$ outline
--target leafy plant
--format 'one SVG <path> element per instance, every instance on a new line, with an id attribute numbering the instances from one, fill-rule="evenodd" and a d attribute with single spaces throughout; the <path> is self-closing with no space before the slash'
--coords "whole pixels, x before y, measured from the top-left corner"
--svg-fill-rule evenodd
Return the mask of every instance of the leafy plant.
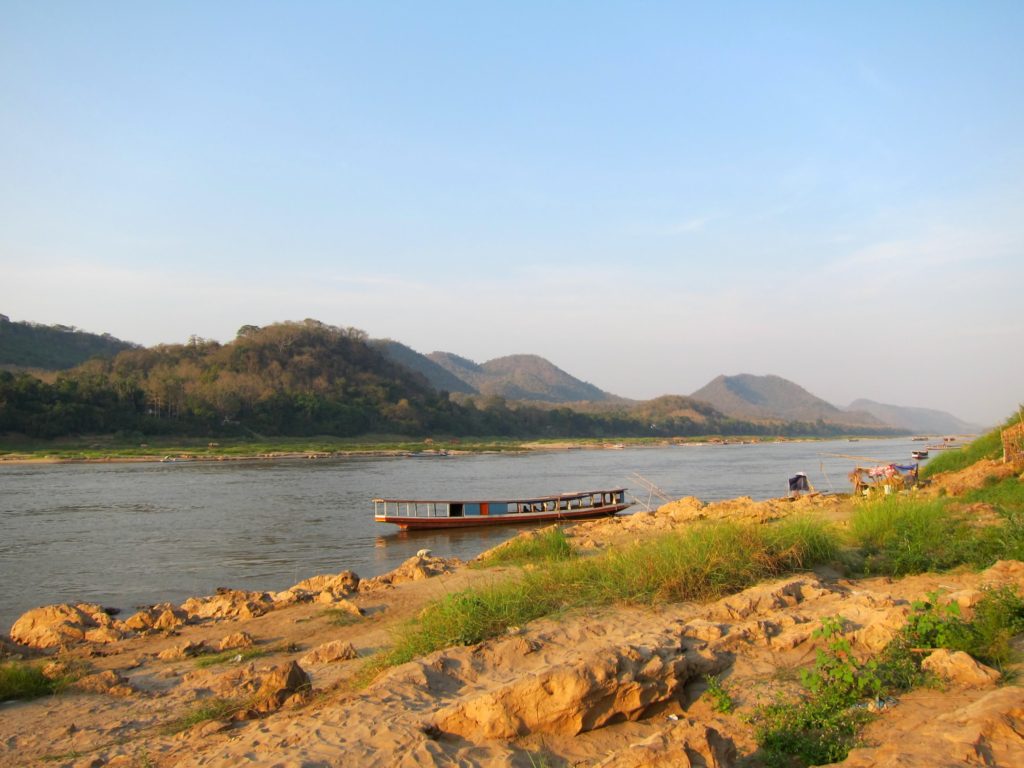
<path id="1" fill-rule="evenodd" d="M 710 699 L 712 708 L 717 712 L 724 714 L 731 713 L 735 708 L 735 703 L 727 689 L 723 686 L 719 678 L 713 675 L 706 675 L 704 679 L 707 685 L 705 692 Z"/>

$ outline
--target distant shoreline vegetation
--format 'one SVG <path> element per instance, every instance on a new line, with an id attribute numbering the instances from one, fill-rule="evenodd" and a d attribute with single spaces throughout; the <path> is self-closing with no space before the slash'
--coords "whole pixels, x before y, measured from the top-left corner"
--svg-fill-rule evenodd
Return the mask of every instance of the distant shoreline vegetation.
<path id="1" fill-rule="evenodd" d="M 487 436 L 504 439 L 574 439 L 683 438 L 709 435 L 763 437 L 893 436 L 907 433 L 899 429 L 862 427 L 819 421 L 810 423 L 728 418 L 708 404 L 681 396 L 668 396 L 638 404 L 622 404 L 583 410 L 560 405 L 511 402 L 499 396 L 452 397 L 431 387 L 425 377 L 386 357 L 370 344 L 364 332 L 308 320 L 262 327 L 242 326 L 234 341 L 224 344 L 192 336 L 187 344 L 125 349 L 110 358 L 95 358 L 66 371 L 45 375 L 0 370 L 0 435 L 49 440 L 85 435 L 111 435 L 123 446 L 162 438 L 239 439 L 258 443 L 279 438 L 354 437 L 384 434 L 424 439 L 438 434 L 460 438 Z"/>
<path id="2" fill-rule="evenodd" d="M 811 437 L 707 436 L 684 438 L 623 438 L 619 440 L 583 439 L 521 440 L 510 438 L 465 438 L 413 440 L 397 436 L 367 436 L 363 438 L 340 438 L 328 436 L 309 438 L 282 438 L 274 440 L 232 439 L 209 442 L 196 438 L 159 437 L 147 443 L 108 435 L 67 437 L 54 439 L 32 439 L 0 435 L 0 463 L 47 462 L 55 463 L 266 460 L 343 458 L 349 456 L 417 456 L 574 450 L 598 450 L 686 445 L 757 443 L 798 440 L 820 440 L 829 438 Z"/>

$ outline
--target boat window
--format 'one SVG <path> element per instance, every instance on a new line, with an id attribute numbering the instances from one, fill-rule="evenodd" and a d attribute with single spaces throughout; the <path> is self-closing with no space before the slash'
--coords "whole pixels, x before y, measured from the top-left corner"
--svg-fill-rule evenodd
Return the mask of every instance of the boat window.
<path id="1" fill-rule="evenodd" d="M 463 517 L 463 503 L 451 503 L 449 509 L 450 509 L 449 514 L 450 517 Z"/>

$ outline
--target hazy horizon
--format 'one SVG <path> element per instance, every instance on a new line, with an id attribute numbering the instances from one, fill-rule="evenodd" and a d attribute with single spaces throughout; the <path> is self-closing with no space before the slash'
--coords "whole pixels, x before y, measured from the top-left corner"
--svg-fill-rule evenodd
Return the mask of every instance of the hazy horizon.
<path id="1" fill-rule="evenodd" d="M 778 374 L 837 406 L 859 399 L 941 410 L 982 425 L 1001 422 L 1024 400 L 1024 322 L 1019 295 L 1024 279 L 1024 5 L 1008 2 L 961 5 L 863 3 L 849 7 L 798 3 L 644 4 L 307 3 L 294 6 L 253 3 L 100 4 L 8 2 L 0 13 L 0 311 L 16 320 L 70 325 L 144 344 L 183 343 L 191 334 L 228 342 L 242 325 L 312 318 L 399 341 L 421 352 L 446 350 L 479 361 L 511 354 L 534 353 L 603 390 L 634 399 L 693 392 L 721 373 Z"/>

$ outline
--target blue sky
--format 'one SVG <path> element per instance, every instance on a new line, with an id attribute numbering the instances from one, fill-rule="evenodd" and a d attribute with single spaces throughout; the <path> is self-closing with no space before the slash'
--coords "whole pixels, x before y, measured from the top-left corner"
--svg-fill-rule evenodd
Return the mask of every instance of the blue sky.
<path id="1" fill-rule="evenodd" d="M 1017 3 L 231 3 L 48 3 L 0 2 L 0 311 L 14 319 L 67 324 L 147 344 L 183 342 L 191 334 L 228 341 L 240 326 L 311 317 L 401 341 L 420 351 L 447 350 L 480 361 L 511 353 L 534 352 L 604 389 L 635 398 L 692 392 L 720 373 L 776 373 L 841 406 L 858 397 L 942 409 L 984 424 L 1001 420 L 1024 399 L 1024 301 L 1024 5 Z"/>

